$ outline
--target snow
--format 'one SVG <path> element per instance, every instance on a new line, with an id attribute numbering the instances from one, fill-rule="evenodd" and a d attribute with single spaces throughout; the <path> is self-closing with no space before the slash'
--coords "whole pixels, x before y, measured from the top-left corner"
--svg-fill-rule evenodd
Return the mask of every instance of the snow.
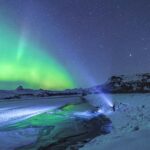
<path id="1" fill-rule="evenodd" d="M 98 111 L 104 113 L 112 120 L 113 126 L 112 132 L 110 134 L 99 136 L 95 138 L 90 142 L 84 145 L 80 150 L 133 150 L 150 150 L 150 106 L 150 94 L 104 94 L 90 95 L 85 97 L 89 102 L 91 104 L 100 108 Z M 11 125 L 11 120 L 15 119 L 19 121 L 23 116 L 29 116 L 35 113 L 40 112 L 47 111 L 47 109 L 51 109 L 53 106 L 58 108 L 59 107 L 69 103 L 79 103 L 82 101 L 80 97 L 75 96 L 69 97 L 71 96 L 57 97 L 41 97 L 43 98 L 31 96 L 30 98 L 23 97 L 19 99 L 3 100 L 0 101 L 0 122 L 2 127 L 4 122 Z M 39 131 L 38 129 L 29 128 L 22 130 L 0 131 L 0 149 L 6 150 L 10 150 L 17 147 L 30 144 L 36 141 Z M 113 103 L 117 107 L 115 113 L 112 109 Z M 0 91 L 4 97 L 9 92 Z"/>
<path id="2" fill-rule="evenodd" d="M 101 141 L 101 139 L 99 138 L 94 139 L 90 144 L 88 144 L 83 148 L 79 149 L 82 150 L 114 150 L 149 150 L 150 148 L 149 140 L 150 138 L 150 130 L 148 129 L 145 129 L 138 131 L 125 134 L 125 135 L 107 136 L 107 138 L 101 137 L 105 139 L 105 141 Z"/>
<path id="3" fill-rule="evenodd" d="M 146 74 L 130 74 L 124 75 L 114 76 L 117 77 L 121 78 L 124 82 L 137 81 L 142 81 L 142 79 L 144 79 L 148 81 L 149 81 L 150 74 L 148 73 L 144 73 Z M 110 80 L 109 78 L 107 82 L 110 82 L 111 81 L 111 77 Z"/>
<path id="4" fill-rule="evenodd" d="M 36 142 L 37 138 L 37 136 L 39 133 L 39 129 L 37 128 L 38 129 L 32 128 L 27 128 L 27 129 L 8 131 L 1 131 L 0 134 L 0 149 L 3 150 L 13 150 L 17 148 L 15 147 L 21 147 L 22 145 L 26 145 L 30 144 L 34 142 Z"/>
<path id="5" fill-rule="evenodd" d="M 141 150 L 141 149 L 145 150 L 149 150 L 150 148 L 150 141 L 149 143 L 150 135 L 150 94 L 116 94 L 112 95 L 108 95 L 108 96 L 116 106 L 116 110 L 115 112 L 111 112 L 109 116 L 111 119 L 113 124 L 113 128 L 111 133 L 110 134 L 97 137 L 90 142 L 88 143 L 82 148 L 79 150 L 132 150 Z M 97 96 L 93 96 L 93 99 L 95 99 L 95 104 L 93 101 L 93 105 L 97 105 L 101 103 L 101 101 L 105 101 L 101 98 L 99 98 L 97 102 L 96 99 Z M 92 102 L 92 96 L 86 97 L 91 100 L 91 104 Z"/>

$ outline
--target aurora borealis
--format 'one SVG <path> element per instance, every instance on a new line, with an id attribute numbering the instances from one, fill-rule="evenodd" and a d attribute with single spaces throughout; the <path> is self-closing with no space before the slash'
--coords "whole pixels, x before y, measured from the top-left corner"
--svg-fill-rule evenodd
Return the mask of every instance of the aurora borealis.
<path id="1" fill-rule="evenodd" d="M 36 88 L 49 88 L 58 89 L 58 87 L 62 89 L 74 87 L 89 87 L 95 85 L 102 84 L 111 76 L 117 74 L 131 74 L 149 72 L 149 66 L 150 46 L 149 38 L 150 40 L 149 0 L 142 1 L 140 0 L 136 0 L 136 3 L 129 0 L 124 1 L 114 0 L 109 0 L 108 2 L 105 0 L 63 0 L 0 0 L 0 29 L 3 33 L 0 35 L 1 43 L 0 49 L 5 47 L 6 51 L 3 58 L 0 55 L 0 62 L 1 66 L 7 66 L 5 71 L 2 71 L 5 76 L 0 75 L 0 89 L 9 87 L 13 88 L 20 84 L 22 84 L 27 87 Z M 12 74 L 8 77 L 4 72 L 7 70 L 11 71 L 7 67 L 14 68 L 18 74 Z M 51 82 L 51 86 L 47 86 L 48 83 Z M 26 72 L 26 75 L 20 75 Z M 34 57 L 34 61 L 30 59 Z M 26 65 L 28 69 L 24 69 Z M 37 77 L 33 77 L 35 73 Z M 49 73 L 54 71 L 56 73 Z M 55 78 L 56 74 L 59 75 Z M 44 68 L 49 68 L 48 70 Z"/>
<path id="2" fill-rule="evenodd" d="M 9 26 L 5 24 L 1 24 L 0 27 L 0 88 L 3 89 L 9 89 L 16 88 L 17 85 L 21 84 L 27 88 L 32 88 L 36 89 L 40 88 L 47 89 L 62 89 L 75 87 L 72 79 L 69 74 L 65 69 L 65 68 L 60 65 L 54 57 L 47 54 L 45 53 L 43 49 L 38 47 L 36 44 L 32 43 L 32 41 L 28 41 L 24 35 L 21 38 L 19 34 L 18 34 L 13 31 Z"/>

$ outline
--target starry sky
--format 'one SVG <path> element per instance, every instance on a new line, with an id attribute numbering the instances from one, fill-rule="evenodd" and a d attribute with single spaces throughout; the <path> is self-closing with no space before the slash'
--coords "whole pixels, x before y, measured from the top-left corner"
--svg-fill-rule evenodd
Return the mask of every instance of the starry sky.
<path id="1" fill-rule="evenodd" d="M 69 83 L 64 88 L 68 87 L 86 87 L 104 83 L 109 76 L 116 74 L 131 74 L 136 73 L 149 72 L 150 58 L 150 0 L 0 0 L 0 25 L 5 23 L 16 34 L 20 41 L 26 39 L 30 42 L 32 40 L 32 45 L 36 45 L 41 52 L 47 55 L 50 59 L 53 57 L 56 63 L 53 67 L 63 68 L 63 71 L 57 72 L 64 75 L 63 81 Z M 52 65 L 48 61 L 47 64 Z M 26 54 L 24 57 L 28 58 Z M 68 82 L 67 77 L 70 82 Z M 40 62 L 39 58 L 38 62 Z"/>

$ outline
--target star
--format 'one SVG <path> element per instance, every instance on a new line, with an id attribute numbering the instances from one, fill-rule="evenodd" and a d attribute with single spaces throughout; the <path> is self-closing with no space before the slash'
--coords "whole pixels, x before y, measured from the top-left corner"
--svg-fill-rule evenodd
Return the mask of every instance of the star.
<path id="1" fill-rule="evenodd" d="M 132 54 L 130 52 L 129 57 L 132 57 Z"/>

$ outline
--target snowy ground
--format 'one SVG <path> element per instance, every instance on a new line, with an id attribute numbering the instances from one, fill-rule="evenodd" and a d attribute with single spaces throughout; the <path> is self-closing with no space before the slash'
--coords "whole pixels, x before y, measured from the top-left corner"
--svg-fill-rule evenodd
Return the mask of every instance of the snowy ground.
<path id="1" fill-rule="evenodd" d="M 105 103 L 104 98 L 107 104 L 110 99 L 116 106 L 116 110 L 115 112 L 111 112 L 106 109 L 106 107 L 104 111 L 108 114 L 111 119 L 113 123 L 113 128 L 111 134 L 101 136 L 97 137 L 90 142 L 88 143 L 82 148 L 79 150 L 133 150 L 150 150 L 150 94 L 113 94 L 115 95 L 97 96 L 88 96 L 87 98 L 92 104 L 96 105 L 100 105 L 101 103 Z M 94 101 L 90 101 L 93 100 L 94 98 Z"/>

